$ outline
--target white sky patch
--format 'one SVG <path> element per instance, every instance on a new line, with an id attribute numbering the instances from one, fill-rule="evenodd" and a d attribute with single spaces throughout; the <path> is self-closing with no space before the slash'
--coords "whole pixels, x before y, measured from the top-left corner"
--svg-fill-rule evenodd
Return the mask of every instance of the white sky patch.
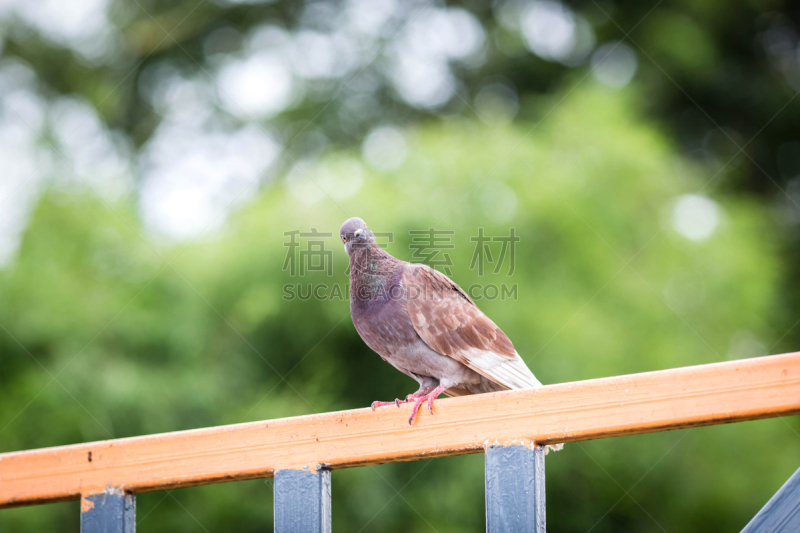
<path id="1" fill-rule="evenodd" d="M 0 17 L 6 18 L 13 12 L 26 23 L 35 28 L 48 40 L 71 48 L 90 61 L 101 61 L 111 55 L 117 47 L 118 36 L 107 15 L 109 0 L 37 0 L 33 1 L 4 2 L 0 4 Z"/>
<path id="2" fill-rule="evenodd" d="M 592 74 L 600 82 L 611 87 L 618 88 L 625 86 L 631 81 L 637 69 L 638 63 L 636 55 L 633 49 L 625 44 L 617 41 L 604 44 L 597 49 L 592 56 L 591 60 Z"/>
<path id="3" fill-rule="evenodd" d="M 431 9 L 410 23 L 402 39 L 402 44 L 417 56 L 433 56 L 445 59 L 458 60 L 465 60 L 478 53 L 484 44 L 485 36 L 484 31 L 481 25 L 471 13 L 459 8 Z"/>
<path id="4" fill-rule="evenodd" d="M 486 36 L 483 26 L 470 12 L 460 8 L 448 8 L 447 15 L 450 31 L 454 33 L 456 38 L 449 41 L 451 45 L 447 54 L 452 58 L 470 64 L 483 61 L 482 52 L 485 46 Z"/>
<path id="5" fill-rule="evenodd" d="M 230 113 L 244 119 L 252 117 L 261 118 L 268 118 L 277 114 L 291 105 L 294 99 L 294 85 L 291 71 L 286 65 L 279 54 L 269 51 L 264 51 L 239 60 L 232 60 L 221 68 L 218 75 L 219 97 L 222 104 Z"/>
<path id="6" fill-rule="evenodd" d="M 221 226 L 231 211 L 252 197 L 280 151 L 278 143 L 255 126 L 246 126 L 238 130 L 230 131 L 217 128 L 200 128 L 168 123 L 161 126 L 146 146 L 141 159 L 142 176 L 140 203 L 143 219 L 153 229 L 175 239 L 191 238 L 206 230 Z"/>
<path id="7" fill-rule="evenodd" d="M 112 134 L 98 115 L 93 107 L 84 101 L 73 97 L 62 97 L 53 104 L 49 111 L 50 124 L 63 157 L 54 157 L 54 163 L 58 170 L 55 174 L 55 179 L 89 186 L 92 190 L 108 201 L 115 199 L 133 190 L 133 180 L 130 165 L 130 149 L 124 136 Z"/>
<path id="8" fill-rule="evenodd" d="M 217 0 L 223 3 L 231 4 L 236 5 L 242 4 L 246 5 L 265 4 L 270 4 L 275 2 L 277 0 Z"/>
<path id="9" fill-rule="evenodd" d="M 359 32 L 374 36 L 379 36 L 383 31 L 386 25 L 398 11 L 398 4 L 397 0 L 348 0 L 346 4 L 346 13 L 352 27 Z"/>
<path id="10" fill-rule="evenodd" d="M 537 55 L 547 60 L 558 60 L 568 57 L 576 42 L 576 25 L 574 16 L 571 10 L 559 2 L 533 2 L 523 13 L 521 23 L 522 34 L 529 49 Z"/>
<path id="11" fill-rule="evenodd" d="M 46 150 L 41 149 L 36 136 L 26 125 L 9 117 L 4 112 L 0 122 L 0 158 L 3 162 L 3 171 L 0 175 L 0 218 L 0 267 L 6 265 L 14 256 L 19 246 L 22 233 L 27 225 L 29 217 L 43 183 L 43 177 L 49 172 L 51 160 Z"/>
<path id="12" fill-rule="evenodd" d="M 246 51 L 250 54 L 255 54 L 267 50 L 283 55 L 291 53 L 292 40 L 292 36 L 286 29 L 270 24 L 264 24 L 253 29 L 248 33 L 246 45 Z"/>
<path id="13" fill-rule="evenodd" d="M 442 106 L 452 98 L 456 89 L 456 82 L 449 65 L 449 61 L 458 61 L 472 65 L 480 62 L 485 43 L 485 33 L 480 23 L 468 12 L 460 8 L 428 9 L 411 22 L 394 44 L 390 53 L 391 65 L 388 71 L 388 77 L 401 98 L 411 105 L 419 108 L 434 109 Z"/>
<path id="14" fill-rule="evenodd" d="M 40 138 L 46 115 L 46 102 L 38 95 L 36 88 L 38 81 L 35 73 L 25 64 L 16 60 L 5 60 L 0 65 L 0 92 L 5 102 L 0 108 L 0 160 L 2 164 L 0 175 L 0 259 L 0 267 L 10 263 L 18 249 L 21 237 L 45 180 L 52 168 L 52 158 L 43 146 Z"/>
<path id="15" fill-rule="evenodd" d="M 182 76 L 173 65 L 166 61 L 151 66 L 145 69 L 140 77 L 140 88 L 145 98 L 161 116 L 171 121 L 175 121 L 185 124 L 192 123 L 200 126 L 211 116 L 213 109 L 213 88 L 205 81 L 204 77 L 189 79 Z"/>
<path id="16" fill-rule="evenodd" d="M 343 34 L 326 34 L 314 31 L 302 30 L 295 35 L 292 67 L 298 76 L 309 79 L 326 79 L 340 77 L 344 75 L 352 69 L 356 61 L 355 50 L 348 37 Z"/>
<path id="17" fill-rule="evenodd" d="M 316 31 L 302 30 L 295 35 L 295 52 L 292 67 L 297 74 L 305 78 L 328 78 L 333 77 L 336 69 L 337 53 L 333 40 L 330 36 Z"/>
<path id="18" fill-rule="evenodd" d="M 431 109 L 439 107 L 448 102 L 455 92 L 456 82 L 446 62 L 436 58 L 403 55 L 396 61 L 390 73 L 390 78 L 395 89 L 406 102 L 415 107 Z"/>
<path id="19" fill-rule="evenodd" d="M 40 194 L 48 185 L 72 187 L 78 186 L 83 190 L 88 187 L 109 202 L 133 190 L 133 182 L 130 163 L 130 149 L 126 137 L 110 131 L 92 106 L 77 97 L 60 97 L 49 103 L 39 93 L 37 75 L 25 64 L 16 60 L 5 60 L 0 65 L 0 92 L 3 96 L 4 105 L 0 106 L 0 160 L 3 166 L 0 179 L 0 266 L 7 264 L 13 257 L 20 243 L 20 238 Z M 54 138 L 45 143 L 43 136 L 47 130 Z"/>
<path id="20" fill-rule="evenodd" d="M 561 62 L 570 65 L 578 64 L 590 53 L 595 43 L 595 38 L 590 24 L 564 4 L 554 1 L 538 1 L 529 4 L 521 9 L 520 24 L 519 28 L 526 45 L 530 51 L 545 60 Z"/>
<path id="21" fill-rule="evenodd" d="M 673 226 L 678 233 L 690 240 L 699 241 L 709 238 L 717 228 L 720 221 L 720 210 L 717 203 L 706 197 L 698 195 L 683 195 L 676 201 L 673 212 Z"/>
<path id="22" fill-rule="evenodd" d="M 369 167 L 380 172 L 391 172 L 400 167 L 407 157 L 408 149 L 406 140 L 402 132 L 393 126 L 381 126 L 369 132 L 362 144 L 362 157 Z"/>

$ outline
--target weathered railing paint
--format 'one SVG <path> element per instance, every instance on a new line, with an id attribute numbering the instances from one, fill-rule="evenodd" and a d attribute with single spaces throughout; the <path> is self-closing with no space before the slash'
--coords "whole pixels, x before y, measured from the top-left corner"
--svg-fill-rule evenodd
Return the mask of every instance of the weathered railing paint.
<path id="1" fill-rule="evenodd" d="M 795 533 L 800 532 L 800 467 L 753 518 L 742 531 L 742 533 Z"/>
<path id="2" fill-rule="evenodd" d="M 485 467 L 486 521 L 486 533 L 546 533 L 545 492 L 545 448 L 541 446 L 516 445 L 518 446 L 491 446 L 486 450 Z"/>
<path id="3" fill-rule="evenodd" d="M 331 533 L 331 471 L 326 469 L 320 469 L 314 472 L 306 470 L 280 470 L 275 473 L 274 480 L 274 533 Z"/>
<path id="4" fill-rule="evenodd" d="M 272 476 L 276 470 L 286 469 L 315 471 L 319 468 L 338 468 L 480 452 L 494 444 L 506 445 L 535 442 L 542 444 L 584 440 L 781 416 L 800 413 L 800 353 L 795 353 L 547 386 L 539 388 L 452 398 L 437 402 L 434 415 L 423 412 L 412 426 L 408 426 L 409 406 L 349 411 L 0 454 L 0 507 L 76 499 L 82 494 L 102 493 L 109 485 L 131 493 Z"/>
<path id="5" fill-rule="evenodd" d="M 135 533 L 136 523 L 136 512 L 135 495 L 114 489 L 110 489 L 102 493 L 89 495 L 81 497 L 81 518 L 80 523 L 81 533 Z"/>

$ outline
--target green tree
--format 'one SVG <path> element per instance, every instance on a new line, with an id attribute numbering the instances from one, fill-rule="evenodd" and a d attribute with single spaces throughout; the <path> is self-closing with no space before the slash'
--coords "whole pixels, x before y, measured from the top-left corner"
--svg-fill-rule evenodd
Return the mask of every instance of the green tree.
<path id="1" fill-rule="evenodd" d="M 361 407 L 409 392 L 415 384 L 383 362 L 362 343 L 350 322 L 347 301 L 334 295 L 332 286 L 346 284 L 346 259 L 335 233 L 348 216 L 362 216 L 376 232 L 393 232 L 388 250 L 399 258 L 411 258 L 409 229 L 453 229 L 453 277 L 461 286 L 514 285 L 516 297 L 480 299 L 477 304 L 503 328 L 534 372 L 546 384 L 761 355 L 788 349 L 780 340 L 790 324 L 781 290 L 780 242 L 764 205 L 713 189 L 707 170 L 679 156 L 663 135 L 639 118 L 635 93 L 614 92 L 592 84 L 535 104 L 542 123 L 509 125 L 459 118 L 405 129 L 408 157 L 396 170 L 372 171 L 352 149 L 331 150 L 302 172 L 269 188 L 221 229 L 183 246 L 158 243 L 143 228 L 132 205 L 102 201 L 90 191 L 51 190 L 38 203 L 16 261 L 0 273 L 0 447 L 8 451 Z M 673 530 L 740 529 L 795 468 L 800 444 L 796 417 L 576 444 L 548 457 L 548 520 L 552 531 Z M 333 474 L 334 529 L 341 531 L 481 531 L 483 527 L 483 460 L 476 455 L 338 471 Z M 138 495 L 140 531 L 257 531 L 271 523 L 271 484 L 269 479 Z M 325 246 L 333 252 L 333 277 L 317 270 L 300 277 L 285 269 L 287 231 L 333 232 Z M 78 530 L 77 502 L 1 511 L 0 530 Z M 490 236 L 518 235 L 513 273 L 469 269 L 479 226 Z M 287 298 L 286 285 L 329 285 L 322 299 Z M 317 182 L 326 191 L 309 194 Z"/>

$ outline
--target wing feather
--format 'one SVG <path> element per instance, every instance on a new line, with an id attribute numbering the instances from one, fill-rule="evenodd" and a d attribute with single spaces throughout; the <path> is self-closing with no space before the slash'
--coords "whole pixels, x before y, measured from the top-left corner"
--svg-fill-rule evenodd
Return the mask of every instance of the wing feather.
<path id="1" fill-rule="evenodd" d="M 445 275 L 422 264 L 408 264 L 403 273 L 403 283 L 406 289 L 406 305 L 416 332 L 428 346 L 437 352 L 451 357 L 491 380 L 509 389 L 516 389 L 536 387 L 541 385 L 518 354 L 507 336 L 485 314 L 481 312 L 465 292 Z"/>

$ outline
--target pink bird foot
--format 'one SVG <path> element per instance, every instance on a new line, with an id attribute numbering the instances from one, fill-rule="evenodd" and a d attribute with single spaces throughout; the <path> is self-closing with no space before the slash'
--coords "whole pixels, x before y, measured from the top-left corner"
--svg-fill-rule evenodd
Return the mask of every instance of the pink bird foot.
<path id="1" fill-rule="evenodd" d="M 422 389 L 414 393 L 408 394 L 404 400 L 396 399 L 393 401 L 386 402 L 380 401 L 374 401 L 371 405 L 373 411 L 378 407 L 390 405 L 394 404 L 399 408 L 401 404 L 407 403 L 413 400 L 415 400 L 421 397 L 424 397 L 434 389 L 432 388 L 428 388 L 426 389 Z"/>
<path id="2" fill-rule="evenodd" d="M 430 414 L 433 414 L 433 407 L 434 401 L 439 395 L 445 391 L 447 387 L 441 384 L 428 394 L 420 394 L 416 399 L 414 406 L 413 406 L 411 415 L 409 419 L 409 424 L 412 424 L 421 405 L 423 403 L 427 400 Z"/>
<path id="3" fill-rule="evenodd" d="M 375 407 L 380 407 L 390 405 L 396 405 L 399 409 L 400 403 L 404 403 L 405 402 L 398 399 L 396 399 L 393 401 L 386 402 L 382 401 L 375 401 L 370 405 L 373 411 L 377 408 Z"/>

